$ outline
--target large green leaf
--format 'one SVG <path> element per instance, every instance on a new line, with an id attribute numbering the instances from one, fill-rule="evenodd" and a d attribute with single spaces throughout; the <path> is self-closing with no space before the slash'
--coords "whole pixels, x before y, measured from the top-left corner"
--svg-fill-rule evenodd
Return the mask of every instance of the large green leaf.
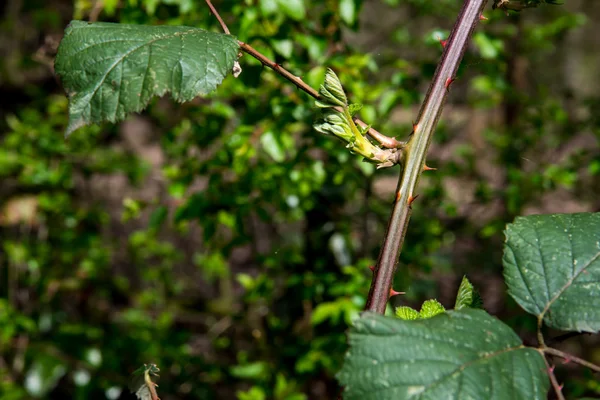
<path id="1" fill-rule="evenodd" d="M 237 58 L 239 44 L 233 36 L 205 31 L 197 28 L 177 26 L 149 26 L 73 21 L 67 28 L 56 57 L 55 70 L 61 79 L 70 101 L 69 110 L 70 118 L 67 134 L 86 124 L 122 120 L 128 113 L 141 111 L 153 96 L 161 96 L 168 92 L 179 102 L 188 101 L 199 95 L 204 95 L 214 90 L 232 68 Z"/>
<path id="2" fill-rule="evenodd" d="M 576 214 L 539 215 L 518 218 L 506 228 L 506 242 L 503 260 L 504 266 L 504 276 L 508 286 L 510 295 L 527 311 L 543 319 L 547 325 L 558 329 L 593 332 L 600 330 L 600 213 L 580 213 Z"/>
<path id="3" fill-rule="evenodd" d="M 428 399 L 484 399 L 489 400 L 546 399 L 549 384 L 542 355 L 535 349 L 524 347 L 515 332 L 511 328 L 482 310 L 467 309 L 460 311 L 448 311 L 432 318 L 409 321 L 368 313 L 356 321 L 349 334 L 350 347 L 343 368 L 338 377 L 344 388 L 344 400 Z"/>

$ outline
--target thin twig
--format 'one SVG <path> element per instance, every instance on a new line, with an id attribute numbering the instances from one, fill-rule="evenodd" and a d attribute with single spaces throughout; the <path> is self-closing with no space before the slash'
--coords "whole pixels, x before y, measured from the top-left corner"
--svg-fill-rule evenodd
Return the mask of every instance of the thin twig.
<path id="1" fill-rule="evenodd" d="M 272 61 L 248 44 L 243 42 L 239 41 L 240 48 L 245 52 L 259 61 L 264 65 L 270 68 L 283 77 L 311 96 L 316 99 L 320 97 L 317 91 L 305 83 L 301 79 L 285 69 L 280 65 Z M 392 149 L 404 148 L 404 142 L 399 141 L 394 138 L 385 135 L 370 127 L 367 134 L 385 148 Z M 220 23 L 223 30 L 226 34 L 230 34 L 230 31 L 218 12 L 211 2 L 211 0 L 205 0 L 211 11 Z M 369 126 L 358 118 L 353 118 L 356 124 L 364 128 Z"/>
<path id="2" fill-rule="evenodd" d="M 230 32 L 227 26 L 214 6 L 212 5 L 211 0 L 205 0 L 206 3 L 209 7 L 214 16 L 216 17 L 220 24 L 223 30 L 226 34 L 230 34 Z"/>
<path id="3" fill-rule="evenodd" d="M 239 42 L 241 50 L 259 61 L 264 65 L 268 67 L 292 83 L 301 90 L 305 92 L 315 99 L 319 99 L 320 95 L 317 91 L 307 84 L 299 77 L 293 74 L 278 64 L 268 58 L 248 44 L 240 41 Z M 393 137 L 389 137 L 370 127 L 367 134 L 385 148 L 392 149 L 400 148 L 404 147 L 404 142 L 399 141 Z M 369 125 L 357 118 L 353 118 L 356 124 L 364 128 Z"/>
<path id="4" fill-rule="evenodd" d="M 554 368 L 550 366 L 545 356 L 542 353 L 542 357 L 546 366 L 546 372 L 547 372 L 550 379 L 552 385 L 557 396 L 558 400 L 565 400 L 565 398 L 563 394 L 562 393 L 562 388 L 560 384 L 558 382 L 555 375 L 553 370 Z"/>
<path id="5" fill-rule="evenodd" d="M 541 349 L 544 353 L 556 356 L 562 358 L 567 362 L 571 361 L 575 363 L 600 373 L 600 366 L 597 365 L 580 358 L 572 355 L 568 353 L 552 348 L 548 347 L 542 347 Z"/>
<path id="6" fill-rule="evenodd" d="M 423 102 L 409 141 L 406 145 L 404 167 L 400 175 L 397 187 L 395 202 L 385 238 L 373 276 L 367 301 L 366 310 L 384 314 L 387 305 L 399 255 L 406 233 L 411 211 L 411 204 L 416 198 L 415 190 L 424 167 L 428 149 L 450 87 L 453 81 L 473 31 L 480 19 L 481 13 L 488 0 L 465 0 L 450 36 L 445 44 L 445 48 L 431 84 Z"/>

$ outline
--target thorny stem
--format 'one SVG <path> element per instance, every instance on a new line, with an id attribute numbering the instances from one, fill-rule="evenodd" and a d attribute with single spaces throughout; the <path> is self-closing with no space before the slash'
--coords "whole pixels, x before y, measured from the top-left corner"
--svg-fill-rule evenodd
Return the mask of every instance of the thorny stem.
<path id="1" fill-rule="evenodd" d="M 600 372 L 600 366 L 597 365 L 580 358 L 572 355 L 568 353 L 552 348 L 548 347 L 541 347 L 541 349 L 544 353 L 559 357 L 565 360 L 566 363 L 571 361 L 575 363 L 590 369 L 596 372 Z"/>
<path id="2" fill-rule="evenodd" d="M 418 117 L 405 150 L 404 167 L 401 172 L 397 188 L 395 202 L 385 238 L 373 276 L 369 294 L 367 301 L 366 310 L 383 314 L 386 308 L 399 255 L 405 236 L 411 212 L 411 203 L 415 200 L 416 196 L 414 192 L 425 164 L 426 154 L 448 93 L 448 89 L 454 78 L 474 29 L 480 19 L 481 13 L 488 0 L 465 0 L 457 20 L 445 46 L 442 57 L 426 96 L 421 106 Z"/>
<path id="3" fill-rule="evenodd" d="M 557 396 L 558 400 L 565 400 L 565 398 L 563 394 L 562 395 L 562 390 L 561 386 L 558 382 L 555 375 L 553 370 L 554 368 L 550 366 L 545 356 L 542 353 L 542 357 L 546 366 L 546 369 L 550 379 L 552 385 Z"/>

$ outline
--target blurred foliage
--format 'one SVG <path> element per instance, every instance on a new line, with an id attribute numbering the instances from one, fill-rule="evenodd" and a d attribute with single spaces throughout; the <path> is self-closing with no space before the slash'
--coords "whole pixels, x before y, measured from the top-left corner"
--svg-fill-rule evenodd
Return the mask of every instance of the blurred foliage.
<path id="1" fill-rule="evenodd" d="M 397 171 L 378 171 L 349 153 L 340 143 L 311 129 L 316 115 L 312 100 L 248 56 L 241 58 L 243 72 L 238 79 L 228 78 L 213 95 L 178 106 L 168 98 L 153 101 L 147 111 L 123 124 L 86 127 L 64 140 L 68 105 L 51 71 L 53 52 L 69 19 L 92 19 L 124 23 L 185 25 L 220 31 L 202 0 L 23 1 L 9 0 L 2 15 L 0 81 L 0 385 L 1 399 L 44 398 L 134 398 L 126 388 L 130 374 L 143 363 L 161 366 L 160 396 L 163 400 L 228 398 L 293 400 L 335 398 L 339 390 L 334 378 L 346 348 L 345 329 L 363 307 L 371 278 L 368 266 L 375 262 L 389 213 Z M 417 307 L 432 296 L 449 308 L 464 273 L 481 289 L 485 307 L 502 316 L 528 340 L 536 326 L 494 287 L 501 270 L 502 229 L 514 216 L 574 204 L 589 211 L 599 209 L 600 169 L 598 97 L 583 97 L 558 85 L 553 58 L 569 33 L 591 22 L 581 13 L 571 13 L 562 7 L 543 7 L 508 17 L 501 12 L 488 13 L 467 55 L 431 151 L 430 164 L 440 169 L 424 175 L 394 287 L 407 292 L 393 303 Z M 329 0 L 323 2 L 264 0 L 214 2 L 233 33 L 317 88 L 329 66 L 338 74 L 351 102 L 364 104 L 358 115 L 381 131 L 404 140 L 412 120 L 397 115 L 416 112 L 440 54 L 439 39 L 446 36 L 460 7 L 455 0 Z M 600 393 L 592 376 L 581 373 L 564 388 L 575 395 Z M 396 19 L 392 29 L 366 25 L 375 9 Z M 490 116 L 474 133 L 465 133 L 464 120 L 476 120 L 479 115 Z M 361 42 L 362 37 L 376 38 L 377 51 Z M 589 355 L 598 354 L 598 341 L 587 343 Z"/>

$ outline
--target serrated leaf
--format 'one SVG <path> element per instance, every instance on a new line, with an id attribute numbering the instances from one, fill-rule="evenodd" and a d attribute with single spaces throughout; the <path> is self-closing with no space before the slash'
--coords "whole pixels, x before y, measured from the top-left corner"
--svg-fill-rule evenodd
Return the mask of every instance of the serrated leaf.
<path id="1" fill-rule="evenodd" d="M 83 125 L 105 121 L 115 122 L 124 119 L 128 113 L 140 111 L 145 108 L 152 97 L 170 92 L 175 101 L 184 102 L 213 91 L 231 70 L 237 58 L 239 45 L 234 36 L 205 31 L 201 29 L 181 26 L 151 26 L 104 23 L 90 23 L 74 20 L 67 28 L 58 50 L 55 65 L 56 72 L 60 77 L 69 98 L 69 123 L 67 129 L 67 135 Z"/>
<path id="2" fill-rule="evenodd" d="M 343 107 L 347 107 L 347 98 L 346 96 L 340 80 L 332 69 L 328 68 L 325 77 L 324 83 L 320 87 L 319 93 L 323 101 L 316 100 L 317 106 L 322 107 L 322 106 L 329 107 L 338 106 Z"/>
<path id="3" fill-rule="evenodd" d="M 396 317 L 397 317 L 403 320 L 416 320 L 420 318 L 419 312 L 416 310 L 410 307 L 406 306 L 396 307 L 395 313 Z"/>
<path id="4" fill-rule="evenodd" d="M 445 309 L 441 303 L 434 299 L 429 299 L 424 302 L 419 313 L 420 318 L 424 319 L 431 318 L 441 313 L 445 312 Z"/>
<path id="5" fill-rule="evenodd" d="M 338 378 L 345 388 L 344 400 L 387 400 L 418 399 L 422 400 L 459 399 L 511 400 L 518 399 L 546 399 L 549 384 L 542 355 L 534 349 L 523 346 L 520 339 L 511 328 L 482 310 L 467 309 L 460 311 L 449 311 L 433 318 L 408 321 L 367 313 L 357 320 L 349 335 L 350 348 Z"/>
<path id="6" fill-rule="evenodd" d="M 579 213 L 572 214 L 538 215 L 517 218 L 514 223 L 507 225 L 503 262 L 504 266 L 504 276 L 511 296 L 527 311 L 543 319 L 547 325 L 557 329 L 578 331 L 595 332 L 600 331 L 600 213 Z"/>
<path id="7" fill-rule="evenodd" d="M 473 286 L 467 278 L 464 275 L 458 290 L 454 309 L 459 310 L 465 308 L 483 308 L 483 302 L 481 297 L 477 290 Z"/>

